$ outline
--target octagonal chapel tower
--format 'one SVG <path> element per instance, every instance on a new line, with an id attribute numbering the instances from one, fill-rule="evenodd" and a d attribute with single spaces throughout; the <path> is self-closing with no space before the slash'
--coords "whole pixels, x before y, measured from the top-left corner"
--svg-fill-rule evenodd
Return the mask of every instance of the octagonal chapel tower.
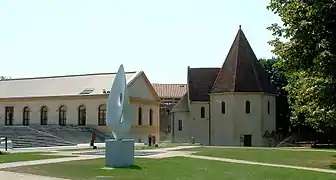
<path id="1" fill-rule="evenodd" d="M 275 88 L 270 82 L 266 72 L 259 62 L 240 26 L 238 32 L 231 47 L 224 63 L 219 71 L 212 87 L 210 94 L 211 120 L 211 136 L 212 134 L 211 144 L 225 145 L 266 146 L 268 140 L 262 137 L 266 131 L 271 132 L 275 129 L 276 120 L 275 109 Z"/>

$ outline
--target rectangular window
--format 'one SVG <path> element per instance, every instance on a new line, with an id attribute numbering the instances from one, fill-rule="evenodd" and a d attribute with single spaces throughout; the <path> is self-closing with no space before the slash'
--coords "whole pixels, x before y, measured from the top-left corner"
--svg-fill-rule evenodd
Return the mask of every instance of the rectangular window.
<path id="1" fill-rule="evenodd" d="M 245 110 L 246 114 L 250 114 L 251 113 L 251 109 L 249 108 L 251 108 L 250 104 L 251 106 L 250 101 L 246 101 L 245 104 Z"/>
<path id="2" fill-rule="evenodd" d="M 270 105 L 270 101 L 268 101 L 267 108 L 268 115 L 269 114 L 271 114 Z"/>
<path id="3" fill-rule="evenodd" d="M 142 109 L 140 106 L 138 109 L 138 125 L 142 125 Z"/>
<path id="4" fill-rule="evenodd" d="M 205 118 L 205 107 L 201 107 L 201 118 Z"/>
<path id="5" fill-rule="evenodd" d="M 182 120 L 178 120 L 178 131 L 182 131 Z"/>

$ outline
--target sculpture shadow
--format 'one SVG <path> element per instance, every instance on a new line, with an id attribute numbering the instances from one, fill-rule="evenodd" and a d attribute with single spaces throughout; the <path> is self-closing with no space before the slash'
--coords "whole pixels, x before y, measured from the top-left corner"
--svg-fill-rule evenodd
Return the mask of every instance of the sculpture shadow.
<path id="1" fill-rule="evenodd" d="M 116 167 L 116 169 L 128 169 L 137 170 L 141 170 L 142 168 L 140 166 L 136 165 L 130 165 L 132 166 L 124 167 Z"/>

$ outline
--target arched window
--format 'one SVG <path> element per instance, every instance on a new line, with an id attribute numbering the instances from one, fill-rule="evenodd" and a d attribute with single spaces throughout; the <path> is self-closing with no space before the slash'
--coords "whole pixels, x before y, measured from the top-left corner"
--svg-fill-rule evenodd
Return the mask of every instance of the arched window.
<path id="1" fill-rule="evenodd" d="M 222 102 L 221 105 L 221 113 L 224 114 L 225 114 L 226 111 L 225 102 Z"/>
<path id="2" fill-rule="evenodd" d="M 153 112 L 151 108 L 149 111 L 149 125 L 152 126 L 153 124 Z"/>
<path id="3" fill-rule="evenodd" d="M 13 124 L 14 108 L 13 106 L 6 106 L 5 109 L 5 125 L 8 126 L 8 125 L 12 126 Z"/>
<path id="4" fill-rule="evenodd" d="M 41 107 L 40 114 L 40 124 L 43 125 L 47 125 L 48 117 L 48 108 L 46 106 L 42 106 L 44 107 Z"/>
<path id="5" fill-rule="evenodd" d="M 80 105 L 82 106 L 79 106 L 78 111 L 78 125 L 81 126 L 85 126 L 86 124 L 86 107 L 84 105 Z"/>
<path id="6" fill-rule="evenodd" d="M 250 113 L 251 109 L 250 111 L 251 106 L 250 108 L 251 104 L 250 106 L 250 101 L 246 101 L 245 104 L 245 110 L 246 114 L 250 114 Z"/>
<path id="7" fill-rule="evenodd" d="M 61 126 L 65 126 L 66 124 L 66 107 L 63 105 L 59 107 L 59 125 Z"/>
<path id="8" fill-rule="evenodd" d="M 27 105 L 25 108 L 24 106 L 23 113 L 23 125 L 29 125 L 30 115 L 30 109 Z"/>
<path id="9" fill-rule="evenodd" d="M 267 106 L 267 110 L 268 114 L 271 114 L 270 105 L 270 101 L 268 101 Z"/>
<path id="10" fill-rule="evenodd" d="M 205 118 L 205 107 L 202 106 L 201 109 L 201 118 Z"/>
<path id="11" fill-rule="evenodd" d="M 142 125 L 142 109 L 140 106 L 138 109 L 138 125 Z"/>
<path id="12" fill-rule="evenodd" d="M 98 111 L 98 125 L 101 126 L 105 126 L 106 124 L 106 106 L 107 105 L 103 104 L 99 106 Z"/>

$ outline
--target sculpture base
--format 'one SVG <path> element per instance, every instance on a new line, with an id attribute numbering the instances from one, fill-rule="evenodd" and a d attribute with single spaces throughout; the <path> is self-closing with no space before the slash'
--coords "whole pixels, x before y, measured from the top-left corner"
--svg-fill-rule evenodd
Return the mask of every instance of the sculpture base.
<path id="1" fill-rule="evenodd" d="M 118 140 L 114 139 L 109 139 L 105 141 L 106 145 L 105 150 L 105 166 L 110 167 L 126 167 L 130 166 L 134 164 L 134 140 L 132 139 L 122 139 Z"/>

